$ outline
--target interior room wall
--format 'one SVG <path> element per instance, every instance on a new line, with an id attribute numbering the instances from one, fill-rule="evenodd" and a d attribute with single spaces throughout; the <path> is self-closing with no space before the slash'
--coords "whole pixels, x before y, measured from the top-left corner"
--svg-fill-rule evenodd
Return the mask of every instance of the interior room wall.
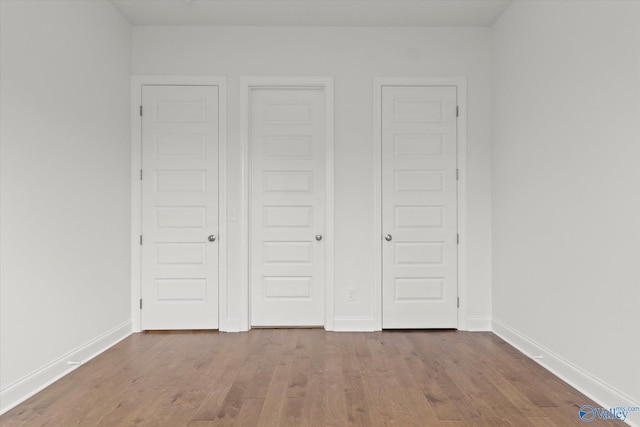
<path id="1" fill-rule="evenodd" d="M 469 327 L 489 329 L 491 307 L 490 154 L 490 28 L 444 28 L 236 27 L 187 27 L 137 26 L 133 29 L 133 74 L 198 74 L 227 75 L 228 82 L 228 208 L 238 211 L 241 207 L 241 159 L 239 149 L 239 87 L 241 75 L 310 75 L 335 76 L 335 315 L 342 319 L 373 319 L 373 240 L 380 237 L 373 229 L 373 102 L 373 77 L 388 75 L 463 75 L 468 77 L 468 160 L 467 171 L 468 193 L 468 217 L 466 241 L 469 250 L 467 271 L 468 289 L 465 305 Z M 231 221 L 228 225 L 229 316 L 239 316 L 239 302 L 243 265 L 241 256 L 240 223 Z M 347 288 L 356 289 L 356 301 L 347 301 Z"/>
<path id="2" fill-rule="evenodd" d="M 67 362 L 81 362 L 130 333 L 130 116 L 131 32 L 129 23 L 106 1 L 4 1 L 0 2 L 1 110 L 0 280 L 0 398 L 2 411 L 74 367 Z"/>
<path id="3" fill-rule="evenodd" d="M 542 363 L 601 402 L 613 406 L 640 400 L 640 267 L 640 3 L 621 1 L 515 1 L 493 27 L 493 237 L 493 328 Z"/>

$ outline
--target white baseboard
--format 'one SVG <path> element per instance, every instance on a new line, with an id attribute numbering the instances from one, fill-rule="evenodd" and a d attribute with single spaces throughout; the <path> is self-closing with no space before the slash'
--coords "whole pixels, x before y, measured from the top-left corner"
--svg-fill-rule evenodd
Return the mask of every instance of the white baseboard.
<path id="1" fill-rule="evenodd" d="M 239 317 L 227 317 L 226 320 L 224 329 L 220 329 L 221 332 L 239 332 L 241 331 L 240 326 L 240 321 Z"/>
<path id="2" fill-rule="evenodd" d="M 492 319 L 492 329 L 495 334 L 519 350 L 552 373 L 600 405 L 604 408 L 611 408 L 623 406 L 628 407 L 640 407 L 640 403 L 582 369 L 518 331 L 498 320 Z M 626 424 L 636 427 L 640 427 L 640 412 L 629 413 Z M 580 420 L 576 412 L 576 423 Z"/>
<path id="3" fill-rule="evenodd" d="M 57 359 L 0 390 L 0 414 L 3 414 L 53 383 L 130 335 L 132 331 L 132 325 L 130 319 Z"/>
<path id="4" fill-rule="evenodd" d="M 333 330 L 337 332 L 373 332 L 375 329 L 373 316 L 347 316 L 343 317 L 334 317 L 334 326 Z"/>
<path id="5" fill-rule="evenodd" d="M 479 332 L 482 331 L 492 331 L 492 321 L 491 317 L 466 317 L 466 330 L 469 331 Z"/>

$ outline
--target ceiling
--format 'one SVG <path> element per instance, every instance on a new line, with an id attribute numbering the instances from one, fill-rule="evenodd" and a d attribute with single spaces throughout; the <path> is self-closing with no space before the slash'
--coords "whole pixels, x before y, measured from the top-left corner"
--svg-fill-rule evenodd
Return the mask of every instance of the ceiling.
<path id="1" fill-rule="evenodd" d="M 133 25 L 205 25 L 228 26 L 491 26 L 510 4 L 512 0 L 109 0 Z"/>

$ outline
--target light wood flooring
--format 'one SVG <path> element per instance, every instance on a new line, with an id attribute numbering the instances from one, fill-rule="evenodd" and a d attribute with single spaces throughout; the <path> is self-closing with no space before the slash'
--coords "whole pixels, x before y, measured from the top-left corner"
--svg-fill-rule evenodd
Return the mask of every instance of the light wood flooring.
<path id="1" fill-rule="evenodd" d="M 594 403 L 491 333 L 447 331 L 389 331 L 374 333 L 332 333 L 317 329 L 255 329 L 247 333 L 185 332 L 134 334 L 20 405 L 0 417 L 1 426 L 202 426 L 227 425 L 250 426 L 516 426 L 584 426 L 578 415 L 579 406 Z M 596 420 L 588 426 L 611 426 L 620 422 Z"/>

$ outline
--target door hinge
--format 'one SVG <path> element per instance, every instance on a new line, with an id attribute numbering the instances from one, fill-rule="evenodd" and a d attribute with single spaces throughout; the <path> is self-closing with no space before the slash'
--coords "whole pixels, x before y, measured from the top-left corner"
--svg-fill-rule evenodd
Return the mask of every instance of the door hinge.
<path id="1" fill-rule="evenodd" d="M 140 235 L 139 238 L 140 245 L 144 244 L 143 243 L 143 237 L 144 236 Z"/>
<path id="2" fill-rule="evenodd" d="M 143 178 L 143 170 L 141 169 L 139 175 L 141 181 Z"/>
<path id="3" fill-rule="evenodd" d="M 459 309 L 460 305 L 460 299 L 461 298 L 457 297 L 457 306 Z"/>
<path id="4" fill-rule="evenodd" d="M 460 243 L 460 237 L 458 233 L 456 236 L 457 245 L 458 244 Z"/>
<path id="5" fill-rule="evenodd" d="M 139 301 L 139 306 L 141 310 L 143 307 L 143 301 L 141 298 Z"/>
<path id="6" fill-rule="evenodd" d="M 456 180 L 459 180 L 459 169 L 456 169 Z"/>
<path id="7" fill-rule="evenodd" d="M 139 114 L 142 118 L 143 114 L 143 109 L 142 105 L 140 106 L 139 107 Z"/>
<path id="8" fill-rule="evenodd" d="M 456 106 L 456 117 L 459 117 L 459 106 Z"/>

